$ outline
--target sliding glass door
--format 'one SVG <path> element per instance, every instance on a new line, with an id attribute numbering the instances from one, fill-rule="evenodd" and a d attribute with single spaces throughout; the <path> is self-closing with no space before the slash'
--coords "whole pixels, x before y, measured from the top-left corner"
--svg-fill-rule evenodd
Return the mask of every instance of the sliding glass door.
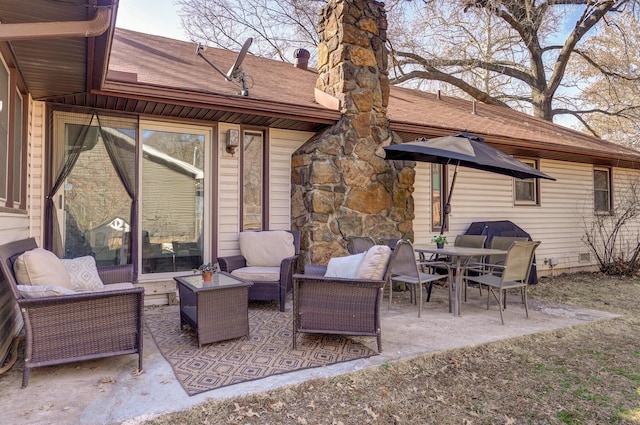
<path id="1" fill-rule="evenodd" d="M 140 270 L 143 276 L 190 271 L 202 264 L 205 256 L 209 255 L 210 211 L 206 207 L 209 197 L 209 187 L 210 159 L 211 131 L 206 128 L 150 123 L 141 123 L 140 210 Z"/>

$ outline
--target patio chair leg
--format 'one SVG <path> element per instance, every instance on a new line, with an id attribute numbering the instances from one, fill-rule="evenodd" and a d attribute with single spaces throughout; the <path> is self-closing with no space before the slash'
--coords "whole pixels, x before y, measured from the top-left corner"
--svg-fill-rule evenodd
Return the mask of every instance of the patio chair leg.
<path id="1" fill-rule="evenodd" d="M 504 325 L 503 310 L 503 304 L 504 300 L 503 297 L 506 298 L 505 295 L 506 295 L 506 291 L 504 291 L 500 290 L 499 305 L 501 320 L 502 325 Z"/>
<path id="2" fill-rule="evenodd" d="M 527 320 L 529 318 L 528 311 L 528 305 L 527 292 L 527 288 L 526 286 L 522 288 L 523 292 L 524 303 L 525 307 L 526 316 Z"/>
<path id="3" fill-rule="evenodd" d="M 23 371 L 22 388 L 26 388 L 27 387 L 30 374 L 30 368 L 25 366 Z"/>
<path id="4" fill-rule="evenodd" d="M 427 290 L 427 297 L 426 301 L 427 303 L 430 302 L 431 293 L 433 285 L 433 281 L 429 283 Z"/>
<path id="5" fill-rule="evenodd" d="M 418 285 L 419 287 L 419 307 L 418 316 L 420 319 L 421 315 L 422 303 L 423 299 L 422 294 L 422 284 L 420 281 Z"/>

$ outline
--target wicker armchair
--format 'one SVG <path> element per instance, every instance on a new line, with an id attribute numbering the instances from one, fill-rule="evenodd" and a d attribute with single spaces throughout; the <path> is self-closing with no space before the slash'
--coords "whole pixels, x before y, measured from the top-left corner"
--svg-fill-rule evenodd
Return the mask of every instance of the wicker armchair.
<path id="1" fill-rule="evenodd" d="M 297 334 L 301 332 L 310 333 L 336 334 L 360 336 L 376 336 L 378 352 L 382 352 L 382 346 L 380 316 L 380 306 L 383 295 L 384 286 L 389 279 L 391 269 L 388 262 L 382 280 L 372 280 L 351 278 L 325 277 L 326 267 L 317 265 L 306 265 L 304 274 L 297 274 L 293 275 L 294 285 L 293 320 L 293 349 L 297 344 Z"/>
<path id="2" fill-rule="evenodd" d="M 272 267 L 262 267 L 258 270 L 253 271 L 248 267 L 247 260 L 243 254 L 224 257 L 218 257 L 217 260 L 221 270 L 253 282 L 249 290 L 249 301 L 279 301 L 279 307 L 281 312 L 285 312 L 285 304 L 286 296 L 293 291 L 293 282 L 292 278 L 294 270 L 296 266 L 300 249 L 300 231 L 287 231 L 293 235 L 293 249 L 294 255 L 289 257 L 283 258 L 278 266 Z M 258 231 L 254 234 L 268 233 L 271 231 Z M 274 277 L 268 281 L 266 277 Z M 274 269 L 273 273 L 270 269 Z"/>
<path id="3" fill-rule="evenodd" d="M 0 284 L 2 291 L 11 290 L 22 314 L 26 338 L 25 361 L 22 384 L 23 388 L 27 386 L 31 368 L 61 364 L 125 354 L 138 354 L 138 370 L 142 370 L 142 351 L 143 343 L 142 316 L 144 300 L 144 288 L 119 289 L 26 299 L 21 297 L 13 271 L 13 263 L 20 254 L 37 247 L 35 240 L 32 238 L 13 242 L 0 246 L 0 269 L 2 273 Z M 105 286 L 116 283 L 133 281 L 133 270 L 131 266 L 111 266 L 98 269 L 101 278 Z"/>

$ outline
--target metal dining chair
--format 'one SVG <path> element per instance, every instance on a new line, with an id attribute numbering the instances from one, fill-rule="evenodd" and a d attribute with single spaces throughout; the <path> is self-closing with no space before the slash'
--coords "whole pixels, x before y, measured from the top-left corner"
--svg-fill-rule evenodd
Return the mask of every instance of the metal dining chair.
<path id="1" fill-rule="evenodd" d="M 418 317 L 421 316 L 422 303 L 423 299 L 422 292 L 422 286 L 428 284 L 427 289 L 428 297 L 430 297 L 433 283 L 438 280 L 447 279 L 449 275 L 433 274 L 423 273 L 420 269 L 421 265 L 429 262 L 418 262 L 418 258 L 411 242 L 407 240 L 400 240 L 396 245 L 390 261 L 391 273 L 389 295 L 389 306 L 392 306 L 393 283 L 403 283 L 410 286 L 411 299 L 414 303 L 418 303 Z M 418 297 L 415 296 L 417 291 Z"/>
<path id="2" fill-rule="evenodd" d="M 375 245 L 374 241 L 371 237 L 365 236 L 353 236 L 348 238 L 347 243 L 347 249 L 350 254 L 356 254 L 360 253 L 365 252 L 370 248 Z"/>
<path id="3" fill-rule="evenodd" d="M 527 293 L 528 281 L 535 250 L 541 241 L 514 241 L 509 249 L 503 265 L 490 265 L 494 268 L 499 268 L 503 270 L 500 276 L 493 273 L 487 273 L 477 276 L 468 276 L 467 279 L 485 286 L 488 288 L 487 301 L 487 310 L 489 309 L 491 294 L 498 301 L 502 325 L 504 322 L 503 312 L 506 306 L 506 290 L 520 287 L 527 319 L 528 317 L 528 310 Z"/>

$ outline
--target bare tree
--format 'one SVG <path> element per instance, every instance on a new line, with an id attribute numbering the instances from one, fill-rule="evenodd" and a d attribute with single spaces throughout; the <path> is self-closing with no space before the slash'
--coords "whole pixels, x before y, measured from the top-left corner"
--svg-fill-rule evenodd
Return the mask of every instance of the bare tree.
<path id="1" fill-rule="evenodd" d="M 389 21 L 388 36 L 394 67 L 390 75 L 392 83 L 432 90 L 436 87 L 468 96 L 482 102 L 515 108 L 548 120 L 561 115 L 578 116 L 582 123 L 595 134 L 593 121 L 596 114 L 592 105 L 579 99 L 585 86 L 577 70 L 589 61 L 594 72 L 589 76 L 591 82 L 601 79 L 609 83 L 614 83 L 601 68 L 598 54 L 590 54 L 585 46 L 585 38 L 624 17 L 621 11 L 636 17 L 640 0 L 408 0 L 388 0 L 386 6 Z M 255 37 L 251 53 L 291 62 L 293 48 L 317 46 L 316 26 L 319 11 L 327 2 L 323 0 L 229 0 L 176 0 L 181 9 L 184 27 L 192 39 L 227 48 L 237 49 L 248 36 Z M 618 111 L 608 110 L 611 115 L 625 111 L 631 100 L 625 99 Z M 628 38 L 611 39 L 623 47 Z M 628 68 L 625 72 L 639 72 L 634 68 Z M 315 51 L 310 48 L 313 62 Z"/>
<path id="2" fill-rule="evenodd" d="M 572 109 L 581 111 L 579 119 L 591 133 L 633 148 L 640 148 L 640 105 L 638 101 L 640 94 L 640 23 L 632 13 L 625 12 L 622 19 L 608 22 L 599 33 L 589 38 L 582 48 L 577 51 L 582 65 L 569 70 L 569 74 L 575 76 L 576 80 L 583 81 L 580 102 Z"/>
<path id="3" fill-rule="evenodd" d="M 606 19 L 612 21 L 618 12 L 632 8 L 636 1 L 552 0 L 541 1 L 531 0 L 461 0 L 448 3 L 434 0 L 424 0 L 424 10 L 418 18 L 424 18 L 426 12 L 443 18 L 424 22 L 422 36 L 424 43 L 406 42 L 394 46 L 398 75 L 392 82 L 397 83 L 419 79 L 440 81 L 455 87 L 473 98 L 486 103 L 508 106 L 527 104 L 534 115 L 549 120 L 560 114 L 580 114 L 569 107 L 579 102 L 572 101 L 579 93 L 574 81 L 565 80 L 566 71 L 586 35 Z M 508 37 L 509 44 L 484 56 L 477 54 L 478 41 L 491 45 L 491 41 L 487 36 L 482 40 L 478 38 L 481 27 L 480 23 L 487 13 L 496 18 L 493 29 L 507 35 L 517 35 L 517 41 L 512 37 Z M 491 87 L 487 90 L 470 79 L 473 71 L 478 72 L 483 71 L 502 78 L 502 88 Z M 457 37 L 452 36 L 452 27 L 467 29 L 454 32 Z M 420 21 L 414 20 L 416 26 L 421 26 Z"/>
<path id="4" fill-rule="evenodd" d="M 318 45 L 318 38 L 315 28 L 318 21 L 318 12 L 327 3 L 322 0 L 245 0 L 241 2 L 234 0 L 176 0 L 175 4 L 181 6 L 182 25 L 190 38 L 213 46 L 231 49 L 239 49 L 248 37 L 254 37 L 250 53 L 289 62 L 293 60 L 292 51 L 297 48 L 309 49 Z"/>
<path id="5" fill-rule="evenodd" d="M 625 192 L 619 195 L 619 199 L 614 204 L 611 211 L 606 214 L 597 214 L 587 217 L 583 217 L 584 228 L 585 232 L 582 239 L 596 259 L 600 272 L 612 275 L 635 275 L 640 269 L 640 230 L 638 226 L 640 215 L 640 181 L 630 178 L 628 184 L 620 186 L 628 188 Z"/>

